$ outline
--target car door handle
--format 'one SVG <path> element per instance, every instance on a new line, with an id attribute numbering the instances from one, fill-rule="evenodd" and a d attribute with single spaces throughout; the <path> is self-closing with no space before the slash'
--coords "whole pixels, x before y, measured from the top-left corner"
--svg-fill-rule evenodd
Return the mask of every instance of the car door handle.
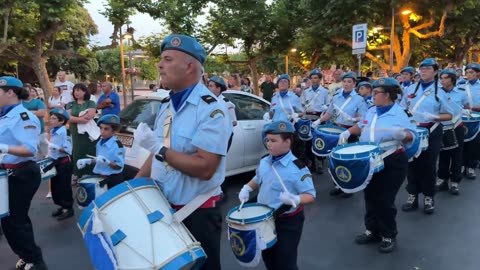
<path id="1" fill-rule="evenodd" d="M 254 130 L 255 128 L 255 126 L 253 125 L 247 125 L 243 126 L 243 129 L 248 130 Z"/>

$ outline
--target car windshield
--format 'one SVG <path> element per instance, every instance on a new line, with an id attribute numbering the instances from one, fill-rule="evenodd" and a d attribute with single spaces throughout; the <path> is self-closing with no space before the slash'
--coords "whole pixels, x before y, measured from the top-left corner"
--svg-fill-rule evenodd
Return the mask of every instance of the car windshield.
<path id="1" fill-rule="evenodd" d="M 247 95 L 227 93 L 222 94 L 235 104 L 235 111 L 237 120 L 262 120 L 264 114 L 270 110 L 270 105 L 257 98 Z"/>
<path id="2" fill-rule="evenodd" d="M 132 103 L 127 106 L 119 115 L 121 120 L 121 124 L 123 128 L 135 128 L 142 122 L 147 124 L 153 129 L 154 127 L 155 119 L 159 108 L 161 104 L 161 100 L 143 99 L 141 100 L 136 100 Z"/>

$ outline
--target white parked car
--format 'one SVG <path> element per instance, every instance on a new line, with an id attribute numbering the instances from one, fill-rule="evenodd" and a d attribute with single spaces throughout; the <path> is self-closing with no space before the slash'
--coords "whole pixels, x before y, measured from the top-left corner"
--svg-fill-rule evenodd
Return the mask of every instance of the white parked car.
<path id="1" fill-rule="evenodd" d="M 223 93 L 225 97 L 232 101 L 236 105 L 237 126 L 234 127 L 234 134 L 232 143 L 227 156 L 227 161 L 226 176 L 230 176 L 246 172 L 255 170 L 258 165 L 260 160 L 267 152 L 263 144 L 261 135 L 263 127 L 267 122 L 263 119 L 263 115 L 270 110 L 270 103 L 267 101 L 255 95 L 239 91 L 228 90 Z M 146 149 L 136 146 L 132 150 L 133 142 L 133 132 L 140 122 L 145 122 L 153 129 L 155 119 L 162 99 L 169 95 L 165 90 L 164 92 L 155 92 L 147 96 L 139 96 L 134 101 L 121 111 L 120 116 L 122 126 L 120 132 L 116 135 L 126 148 L 126 164 L 138 168 L 142 166 L 149 154 Z"/>

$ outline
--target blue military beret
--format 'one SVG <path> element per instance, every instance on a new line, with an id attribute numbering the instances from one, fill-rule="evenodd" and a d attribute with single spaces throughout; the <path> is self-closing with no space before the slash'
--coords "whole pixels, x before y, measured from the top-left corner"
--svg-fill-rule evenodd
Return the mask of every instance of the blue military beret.
<path id="1" fill-rule="evenodd" d="M 415 73 L 414 77 L 420 76 L 421 75 L 417 72 L 418 73 Z"/>
<path id="2" fill-rule="evenodd" d="M 373 82 L 373 83 L 372 87 L 374 88 L 386 86 L 395 86 L 400 87 L 400 86 L 399 82 L 395 79 L 390 77 L 384 77 L 386 78 L 381 78 Z"/>
<path id="3" fill-rule="evenodd" d="M 472 69 L 477 72 L 480 72 L 480 64 L 478 63 L 473 62 L 473 63 L 468 64 L 465 68 L 465 70 L 470 69 Z"/>
<path id="4" fill-rule="evenodd" d="M 286 79 L 286 80 L 290 81 L 290 76 L 287 74 L 282 74 L 282 75 L 278 77 L 277 82 L 277 83 L 281 81 L 282 79 Z"/>
<path id="5" fill-rule="evenodd" d="M 457 85 L 459 85 L 466 84 L 467 80 L 463 78 L 459 78 L 457 81 Z"/>
<path id="6" fill-rule="evenodd" d="M 197 41 L 197 40 L 190 36 L 177 34 L 168 35 L 164 40 L 161 45 L 161 52 L 168 50 L 177 50 L 185 53 L 192 56 L 196 59 L 203 65 L 206 59 L 206 53 L 204 49 Z"/>
<path id="7" fill-rule="evenodd" d="M 55 114 L 61 116 L 67 120 L 67 122 L 70 118 L 70 115 L 69 114 L 65 109 L 59 108 L 56 108 L 52 109 L 49 113 L 50 115 Z"/>
<path id="8" fill-rule="evenodd" d="M 351 71 L 350 72 L 344 73 L 341 78 L 342 80 L 347 78 L 351 78 L 355 80 L 356 82 L 357 78 L 355 77 L 357 77 L 355 73 Z"/>
<path id="9" fill-rule="evenodd" d="M 372 85 L 368 82 L 365 81 L 358 83 L 357 88 L 358 89 L 363 86 L 365 86 L 371 89 L 372 87 Z"/>
<path id="10" fill-rule="evenodd" d="M 455 70 L 447 68 L 448 69 L 445 69 L 440 72 L 440 76 L 443 75 L 450 75 L 454 77 L 452 78 L 456 78 L 457 76 L 457 74 Z"/>
<path id="11" fill-rule="evenodd" d="M 97 125 L 104 124 L 116 124 L 116 125 L 120 124 L 120 120 L 119 116 L 112 114 L 108 114 L 99 118 L 98 122 L 97 120 Z"/>
<path id="12" fill-rule="evenodd" d="M 272 122 L 265 127 L 264 132 L 266 134 L 277 134 L 290 133 L 294 133 L 295 131 L 295 129 L 292 123 L 288 121 L 274 121 L 276 122 Z"/>
<path id="13" fill-rule="evenodd" d="M 409 66 L 405 67 L 401 70 L 400 74 L 401 73 L 402 73 L 406 72 L 411 74 L 411 75 L 415 74 L 415 69 L 413 67 Z"/>
<path id="14" fill-rule="evenodd" d="M 428 66 L 433 66 L 433 67 L 438 69 L 439 65 L 435 58 L 428 58 L 426 59 L 421 62 L 419 67 Z"/>
<path id="15" fill-rule="evenodd" d="M 209 81 L 212 81 L 221 85 L 225 87 L 227 87 L 225 82 L 224 79 L 218 76 L 214 76 L 210 78 Z"/>
<path id="16" fill-rule="evenodd" d="M 0 87 L 17 87 L 21 88 L 23 87 L 23 83 L 18 79 L 14 77 L 10 76 L 4 76 L 0 77 Z"/>
<path id="17" fill-rule="evenodd" d="M 311 76 L 315 75 L 322 76 L 322 73 L 320 69 L 314 69 L 310 72 L 309 77 L 310 79 L 311 77 Z"/>

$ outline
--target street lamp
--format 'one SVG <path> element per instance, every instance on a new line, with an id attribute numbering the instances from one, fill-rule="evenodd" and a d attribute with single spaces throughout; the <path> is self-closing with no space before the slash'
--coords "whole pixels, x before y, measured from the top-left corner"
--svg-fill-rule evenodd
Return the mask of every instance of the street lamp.
<path id="1" fill-rule="evenodd" d="M 120 52 L 121 58 L 122 78 L 122 89 L 124 102 L 124 106 L 128 105 L 127 104 L 127 97 L 125 85 L 126 85 L 125 79 L 126 75 L 125 72 L 124 53 L 124 47 L 123 42 L 125 39 L 128 40 L 133 38 L 133 28 L 128 28 L 126 33 L 122 35 L 122 31 L 120 28 Z"/>
<path id="2" fill-rule="evenodd" d="M 285 57 L 285 61 L 286 73 L 288 76 L 289 72 L 289 62 L 288 51 Z M 292 48 L 291 50 L 290 48 L 290 52 L 294 53 L 295 52 L 298 50 L 296 48 Z"/>
<path id="3" fill-rule="evenodd" d="M 393 70 L 393 41 L 394 37 L 395 19 L 395 10 L 392 6 L 392 20 L 391 24 L 390 41 L 390 70 L 394 71 Z M 409 9 L 405 9 L 400 12 L 401 15 L 408 15 L 412 13 L 413 11 Z"/>

